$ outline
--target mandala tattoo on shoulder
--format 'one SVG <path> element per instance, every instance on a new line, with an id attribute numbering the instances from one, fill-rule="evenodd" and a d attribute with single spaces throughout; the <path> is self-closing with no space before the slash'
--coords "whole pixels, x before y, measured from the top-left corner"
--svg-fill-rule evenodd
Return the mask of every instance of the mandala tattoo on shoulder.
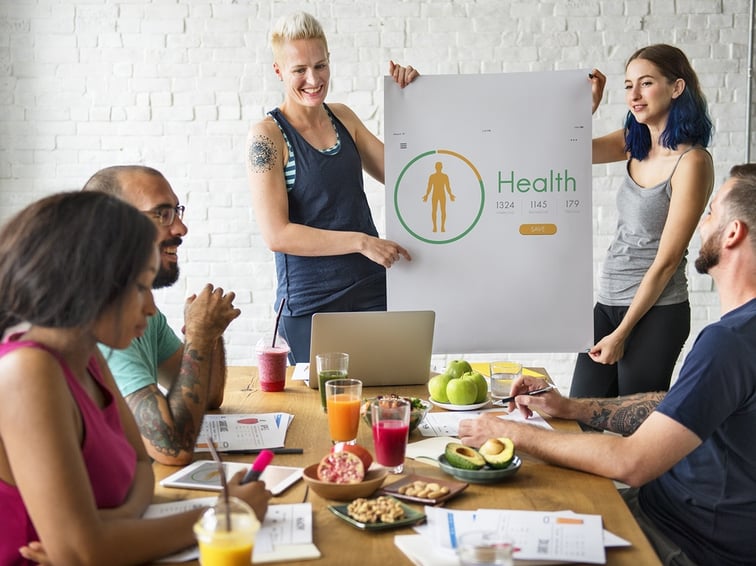
<path id="1" fill-rule="evenodd" d="M 251 171 L 258 173 L 264 173 L 271 170 L 277 157 L 277 151 L 271 139 L 266 136 L 255 135 L 249 145 L 248 152 L 248 161 Z"/>

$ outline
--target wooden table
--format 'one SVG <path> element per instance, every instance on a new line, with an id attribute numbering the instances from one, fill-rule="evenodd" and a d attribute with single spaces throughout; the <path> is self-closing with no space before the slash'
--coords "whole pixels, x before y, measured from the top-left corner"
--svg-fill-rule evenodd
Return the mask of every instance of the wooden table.
<path id="1" fill-rule="evenodd" d="M 607 549 L 607 565 L 660 565 L 658 558 L 610 480 L 589 474 L 548 465 L 521 453 L 523 464 L 519 472 L 503 483 L 490 485 L 472 484 L 460 495 L 446 503 L 446 507 L 454 509 L 502 508 L 545 511 L 570 510 L 579 513 L 602 515 L 606 529 L 631 542 L 631 547 Z M 276 393 L 262 392 L 259 387 L 256 367 L 231 367 L 228 372 L 228 383 L 222 410 L 229 413 L 287 412 L 295 415 L 287 433 L 286 447 L 304 447 L 303 455 L 277 455 L 274 462 L 279 465 L 304 467 L 317 462 L 329 451 L 331 446 L 326 417 L 321 407 L 319 393 L 300 382 L 291 382 L 291 369 L 285 391 Z M 393 544 L 394 534 L 414 534 L 410 527 L 391 531 L 362 532 L 341 521 L 326 508 L 335 502 L 324 500 L 310 490 L 307 499 L 313 506 L 313 538 L 322 555 L 321 560 L 290 563 L 304 565 L 313 563 L 369 566 L 378 565 L 411 564 L 410 560 Z M 209 492 L 192 491 L 160 487 L 159 481 L 174 472 L 176 468 L 155 463 L 153 467 L 156 475 L 155 503 L 175 500 L 209 496 Z M 427 398 L 426 386 L 365 388 L 364 397 L 390 393 Z M 405 474 L 414 473 L 446 479 L 452 479 L 435 466 L 408 459 L 405 464 Z M 303 502 L 306 483 L 300 481 L 272 500 L 271 504 Z M 372 450 L 371 430 L 361 422 L 358 442 Z M 578 430 L 577 424 L 568 421 L 550 420 L 554 428 Z M 252 461 L 254 456 L 227 456 L 232 461 Z M 411 437 L 410 442 L 423 439 L 416 430 Z M 402 477 L 389 475 L 386 484 Z M 208 458 L 204 453 L 197 458 Z"/>

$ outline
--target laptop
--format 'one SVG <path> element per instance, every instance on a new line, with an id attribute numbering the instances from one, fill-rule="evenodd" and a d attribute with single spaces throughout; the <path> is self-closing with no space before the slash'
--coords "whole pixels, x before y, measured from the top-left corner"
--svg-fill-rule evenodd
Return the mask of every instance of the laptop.
<path id="1" fill-rule="evenodd" d="M 309 378 L 309 386 L 316 390 L 319 383 L 316 364 L 316 354 L 329 352 L 349 352 L 349 377 L 362 380 L 364 387 L 375 386 L 426 384 L 429 379 L 435 320 L 435 311 L 365 311 L 361 312 L 326 312 L 314 314 L 312 318 Z"/>

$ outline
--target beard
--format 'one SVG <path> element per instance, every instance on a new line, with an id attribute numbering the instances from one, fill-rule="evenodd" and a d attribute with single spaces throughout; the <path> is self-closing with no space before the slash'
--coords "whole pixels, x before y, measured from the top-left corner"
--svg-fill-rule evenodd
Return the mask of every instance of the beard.
<path id="1" fill-rule="evenodd" d="M 694 265 L 699 274 L 707 274 L 710 269 L 718 265 L 720 258 L 720 248 L 719 246 L 723 230 L 719 229 L 704 241 L 699 251 L 699 255 L 695 261 Z"/>
<path id="2" fill-rule="evenodd" d="M 158 289 L 168 287 L 174 284 L 178 280 L 179 270 L 177 263 L 171 263 L 166 269 L 162 264 L 153 282 L 152 289 Z"/>
<path id="3" fill-rule="evenodd" d="M 152 289 L 158 289 L 168 287 L 172 285 L 178 280 L 179 274 L 179 268 L 177 263 L 171 262 L 166 266 L 161 259 L 160 267 L 153 282 Z M 180 238 L 175 238 L 173 239 L 164 241 L 160 243 L 161 256 L 163 248 L 175 246 L 178 247 L 182 242 Z"/>

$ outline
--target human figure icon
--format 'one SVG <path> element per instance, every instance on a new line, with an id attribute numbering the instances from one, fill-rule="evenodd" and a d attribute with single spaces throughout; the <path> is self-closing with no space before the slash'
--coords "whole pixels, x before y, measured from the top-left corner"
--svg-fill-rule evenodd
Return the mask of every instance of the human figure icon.
<path id="1" fill-rule="evenodd" d="M 427 190 L 423 198 L 423 202 L 427 202 L 428 196 L 432 193 L 432 212 L 433 232 L 437 232 L 437 219 L 440 206 L 441 228 L 441 232 L 445 232 L 446 212 L 446 192 L 448 191 L 450 200 L 454 202 L 456 197 L 453 194 L 451 189 L 448 175 L 442 172 L 443 165 L 440 161 L 435 164 L 435 172 L 430 175 L 428 181 Z"/>

